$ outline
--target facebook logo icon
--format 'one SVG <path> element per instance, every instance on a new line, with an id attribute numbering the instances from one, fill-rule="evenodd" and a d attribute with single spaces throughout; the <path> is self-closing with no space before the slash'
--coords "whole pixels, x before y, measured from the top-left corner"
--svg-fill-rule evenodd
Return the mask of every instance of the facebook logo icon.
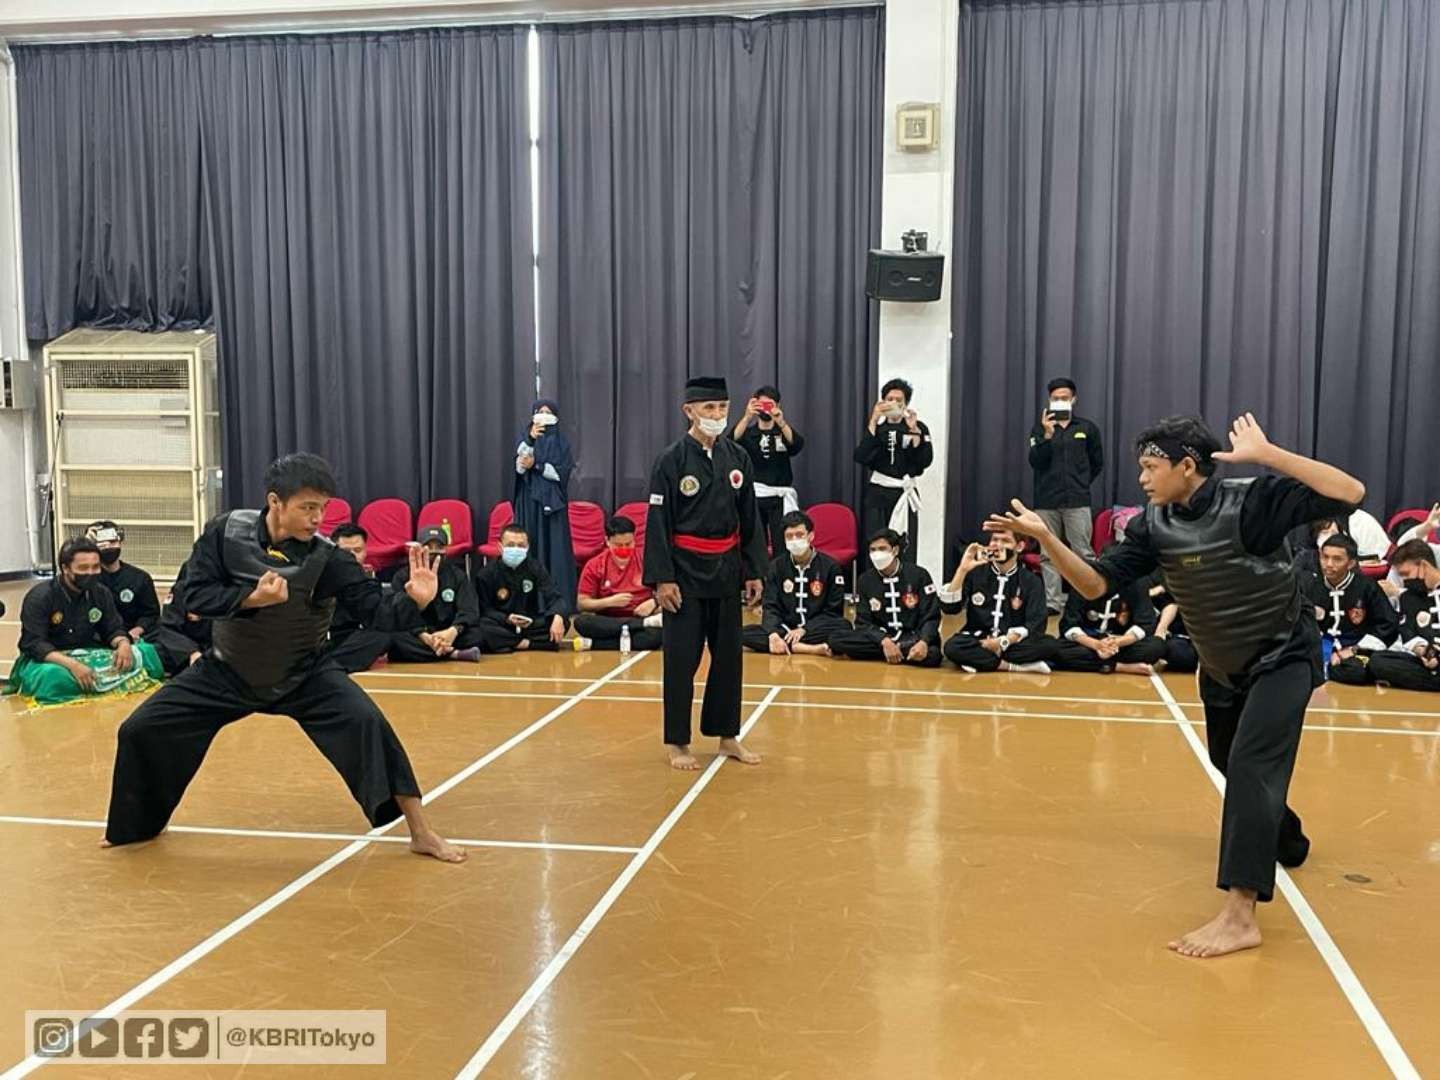
<path id="1" fill-rule="evenodd" d="M 165 1050 L 164 1027 L 162 1020 L 152 1018 L 127 1019 L 123 1031 L 124 1053 L 127 1058 L 154 1058 L 162 1056 Z"/>

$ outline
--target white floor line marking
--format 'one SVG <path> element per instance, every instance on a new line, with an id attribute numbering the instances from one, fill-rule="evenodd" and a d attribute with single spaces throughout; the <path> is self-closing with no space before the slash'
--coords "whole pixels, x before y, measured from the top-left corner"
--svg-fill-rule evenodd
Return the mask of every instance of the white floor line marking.
<path id="1" fill-rule="evenodd" d="M 1277 888 L 1292 908 L 1394 1076 L 1402 1080 L 1419 1079 L 1419 1074 L 1328 931 L 1288 872 L 1277 866 Z M 1152 684 L 1171 712 L 1176 724 L 1208 776 L 1223 798 L 1226 780 L 1210 762 L 1208 752 L 1167 687 L 1158 676 L 1151 676 Z"/>
<path id="2" fill-rule="evenodd" d="M 271 830 L 234 827 L 170 825 L 168 832 L 252 838 L 303 840 L 409 843 L 408 836 L 352 834 L 317 831 Z M 547 850 L 631 854 L 639 851 L 639 847 L 580 843 L 448 838 L 451 843 L 464 847 Z M 8 815 L 0 815 L 0 824 L 16 824 L 101 829 L 105 827 L 105 821 Z"/>
<path id="3" fill-rule="evenodd" d="M 456 1075 L 458 1080 L 472 1080 L 479 1075 L 565 967 L 662 842 L 726 762 L 726 758 L 717 756 L 704 771 L 599 900 L 570 937 L 492 1032 L 468 1063 Z M 776 686 L 771 689 L 742 726 L 740 736 L 746 736 L 783 688 Z"/>
<path id="4" fill-rule="evenodd" d="M 382 835 L 404 821 L 400 818 L 365 835 L 365 839 L 354 841 L 271 895 L 93 1014 L 94 1019 L 111 1018 L 141 1000 L 276 908 L 369 846 L 375 837 Z M 428 804 L 497 758 L 524 738 L 537 731 L 647 656 L 649 652 L 639 652 L 615 667 L 515 736 L 430 791 L 421 801 Z M 0 1080 L 18 1080 L 52 1060 L 32 1054 L 0 1075 Z"/>

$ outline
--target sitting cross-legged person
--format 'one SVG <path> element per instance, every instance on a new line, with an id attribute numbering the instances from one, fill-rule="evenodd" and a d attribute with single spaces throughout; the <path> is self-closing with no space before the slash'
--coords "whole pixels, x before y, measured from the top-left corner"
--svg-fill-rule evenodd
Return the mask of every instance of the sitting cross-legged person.
<path id="1" fill-rule="evenodd" d="M 1399 619 L 1396 611 L 1380 586 L 1360 571 L 1356 541 L 1342 533 L 1335 533 L 1324 540 L 1319 550 L 1320 576 L 1310 579 L 1305 596 L 1314 606 L 1315 616 L 1320 625 L 1324 647 L 1329 653 L 1327 675 L 1333 681 L 1354 685 L 1364 685 L 1370 681 L 1368 666 L 1371 655 L 1387 646 L 1397 636 Z"/>
<path id="2" fill-rule="evenodd" d="M 189 567 L 188 559 L 178 573 L 162 611 L 159 628 L 147 639 L 154 645 L 168 676 L 176 675 L 198 660 L 212 645 L 213 620 L 189 611 L 186 595 Z"/>
<path id="3" fill-rule="evenodd" d="M 110 591 L 101 584 L 102 565 L 98 546 L 88 538 L 66 540 L 58 554 L 60 573 L 52 580 L 39 583 L 29 590 L 22 604 L 19 654 L 10 673 L 7 691 L 45 705 L 66 703 L 87 694 L 123 693 L 145 688 L 164 676 L 162 661 L 152 645 L 142 639 L 132 642 Z"/>
<path id="4" fill-rule="evenodd" d="M 804 511 L 790 511 L 779 520 L 785 550 L 771 561 L 764 586 L 761 624 L 746 626 L 742 632 L 742 644 L 754 651 L 778 655 L 795 654 L 832 655 L 830 641 L 835 634 L 854 632 L 844 613 L 845 587 L 843 572 L 830 557 L 814 548 L 814 523 Z"/>
<path id="5" fill-rule="evenodd" d="M 1012 671 L 1048 674 L 1057 643 L 1047 631 L 1048 611 L 1043 580 L 1020 566 L 1018 537 L 1012 532 L 998 529 L 990 534 L 988 545 L 969 544 L 951 581 L 937 593 L 946 613 L 964 612 L 964 628 L 944 642 L 944 656 L 968 673 Z"/>
<path id="6" fill-rule="evenodd" d="M 1144 581 L 1137 581 L 1119 590 L 1113 590 L 1100 598 L 1089 601 L 1077 591 L 1071 591 L 1060 625 L 1062 641 L 1057 648 L 1054 665 L 1057 670 L 1092 673 L 1151 675 L 1155 665 L 1166 658 L 1166 643 L 1153 635 L 1158 621 Z M 1110 545 L 1105 554 L 1109 556 L 1118 545 Z"/>
<path id="7" fill-rule="evenodd" d="M 627 631 L 631 649 L 651 651 L 662 648 L 662 615 L 650 588 L 643 583 L 643 563 L 636 546 L 636 525 L 632 519 L 618 515 L 610 518 L 605 525 L 606 548 L 588 561 L 581 572 L 578 586 L 574 646 L 576 650 L 618 650 Z"/>
<path id="8" fill-rule="evenodd" d="M 1153 637 L 1165 643 L 1165 653 L 1162 659 L 1165 671 L 1189 674 L 1197 672 L 1199 664 L 1197 652 L 1186 628 L 1183 615 L 1178 605 L 1161 584 L 1158 589 L 1152 584 L 1149 594 L 1153 605 L 1158 607 L 1158 619 Z"/>
<path id="9" fill-rule="evenodd" d="M 487 653 L 509 653 L 517 651 L 557 651 L 568 629 L 563 600 L 545 567 L 530 555 L 530 536 L 524 528 L 511 524 L 500 535 L 501 559 L 485 565 L 475 577 L 481 607 L 480 630 L 482 650 Z"/>
<path id="10" fill-rule="evenodd" d="M 122 560 L 125 530 L 112 521 L 100 519 L 87 527 L 86 536 L 95 543 L 100 552 L 102 574 L 100 580 L 114 596 L 117 610 L 132 641 L 153 636 L 160 626 L 161 609 L 154 581 L 148 571 Z"/>
<path id="11" fill-rule="evenodd" d="M 1402 544 L 1391 555 L 1391 565 L 1399 570 L 1404 585 L 1400 601 L 1401 619 L 1396 642 L 1391 649 L 1373 654 L 1368 668 L 1373 682 L 1399 689 L 1440 692 L 1440 571 L 1434 547 L 1422 539 L 1414 539 Z"/>
<path id="12" fill-rule="evenodd" d="M 902 563 L 903 539 L 896 531 L 882 527 L 871 536 L 867 546 L 871 567 L 861 574 L 857 586 L 858 597 L 855 629 L 834 634 L 829 643 L 834 655 L 863 660 L 883 660 L 888 664 L 936 667 L 942 662 L 940 635 L 941 610 L 936 588 L 928 571 L 914 563 Z"/>

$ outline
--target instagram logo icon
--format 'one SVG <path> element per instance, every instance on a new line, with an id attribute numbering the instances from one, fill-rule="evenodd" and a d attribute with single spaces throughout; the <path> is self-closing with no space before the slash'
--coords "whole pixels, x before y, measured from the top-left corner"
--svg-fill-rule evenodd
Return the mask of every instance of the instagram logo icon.
<path id="1" fill-rule="evenodd" d="M 71 1056 L 74 1048 L 74 1029 L 71 1020 L 56 1018 L 46 1018 L 35 1021 L 33 1030 L 34 1040 L 34 1051 L 37 1055 L 49 1057 Z"/>

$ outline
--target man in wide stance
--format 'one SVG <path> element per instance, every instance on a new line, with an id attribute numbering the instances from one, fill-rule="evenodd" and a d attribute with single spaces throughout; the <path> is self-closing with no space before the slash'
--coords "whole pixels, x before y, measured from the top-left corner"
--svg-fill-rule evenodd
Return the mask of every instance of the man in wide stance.
<path id="1" fill-rule="evenodd" d="M 1141 433 L 1136 442 L 1142 488 L 1150 500 L 1145 512 L 1127 526 L 1127 541 L 1093 565 L 1065 547 L 1035 514 L 1015 499 L 1013 514 L 991 517 L 986 528 L 1011 528 L 1037 538 L 1066 579 L 1086 598 L 1097 598 L 1160 569 L 1165 586 L 1182 611 L 1200 662 L 1199 683 L 1211 760 L 1227 778 L 1220 842 L 1218 886 L 1228 894 L 1221 911 L 1211 922 L 1171 942 L 1169 948 L 1189 957 L 1213 957 L 1257 946 L 1262 942 L 1254 905 L 1272 900 L 1276 859 L 1289 868 L 1301 865 L 1310 845 L 1286 799 L 1308 701 L 1323 679 L 1316 621 L 1283 549 L 1287 532 L 1307 521 L 1348 512 L 1365 498 L 1364 484 L 1338 469 L 1272 445 L 1250 413 L 1235 420 L 1228 452 L 1198 417 L 1172 417 Z M 1219 480 L 1213 475 L 1216 461 L 1262 465 L 1283 475 Z"/>

